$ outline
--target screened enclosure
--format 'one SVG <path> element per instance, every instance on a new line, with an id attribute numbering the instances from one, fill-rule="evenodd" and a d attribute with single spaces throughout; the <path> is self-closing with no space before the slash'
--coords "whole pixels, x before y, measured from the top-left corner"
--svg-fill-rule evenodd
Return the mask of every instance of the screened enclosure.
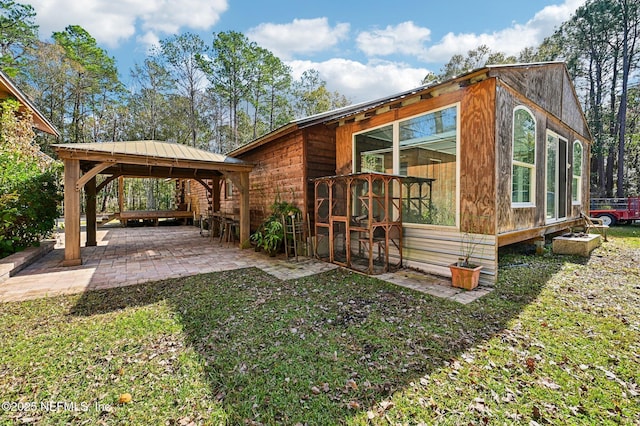
<path id="1" fill-rule="evenodd" d="M 350 175 L 319 178 L 315 180 L 315 205 L 316 257 L 368 274 L 377 274 L 395 270 L 402 266 L 402 185 L 400 176 L 377 173 L 360 173 Z"/>

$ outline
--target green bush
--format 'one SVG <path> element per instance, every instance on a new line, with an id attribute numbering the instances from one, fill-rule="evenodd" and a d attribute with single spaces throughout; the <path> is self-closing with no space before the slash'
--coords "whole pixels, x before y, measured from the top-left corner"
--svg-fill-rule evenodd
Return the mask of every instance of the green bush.
<path id="1" fill-rule="evenodd" d="M 33 142 L 34 136 L 30 117 L 18 113 L 18 103 L 11 100 L 2 100 L 0 104 L 0 258 L 35 244 L 41 239 L 49 235 L 58 215 L 58 205 L 61 198 L 59 181 L 60 165 L 46 160 Z"/>
<path id="2" fill-rule="evenodd" d="M 26 163 L 17 163 L 3 155 L 0 159 L 0 258 L 16 252 L 37 243 L 41 239 L 49 235 L 54 226 L 56 217 L 58 217 L 58 204 L 61 199 L 58 181 L 58 170 L 53 167 L 43 171 Z"/>

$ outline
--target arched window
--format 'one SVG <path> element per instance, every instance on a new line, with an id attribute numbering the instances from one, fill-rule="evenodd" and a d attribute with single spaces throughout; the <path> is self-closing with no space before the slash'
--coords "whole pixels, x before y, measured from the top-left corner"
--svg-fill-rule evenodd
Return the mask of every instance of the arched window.
<path id="1" fill-rule="evenodd" d="M 519 106 L 514 109 L 513 126 L 513 144 L 512 167 L 512 206 L 517 207 L 529 207 L 534 205 L 535 195 L 535 186 L 536 166 L 535 162 L 536 152 L 536 123 L 532 113 L 525 107 Z"/>
<path id="2" fill-rule="evenodd" d="M 575 141 L 573 144 L 572 177 L 572 204 L 581 204 L 582 195 L 581 197 L 582 190 L 582 181 L 583 159 L 583 147 L 581 141 Z"/>

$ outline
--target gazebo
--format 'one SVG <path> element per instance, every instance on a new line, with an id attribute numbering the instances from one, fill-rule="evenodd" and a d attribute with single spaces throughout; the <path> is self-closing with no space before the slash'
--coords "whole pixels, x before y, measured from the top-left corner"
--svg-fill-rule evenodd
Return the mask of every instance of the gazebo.
<path id="1" fill-rule="evenodd" d="M 132 141 L 92 143 L 57 144 L 53 146 L 64 165 L 64 198 L 65 244 L 64 266 L 74 266 L 82 264 L 80 249 L 80 190 L 84 187 L 86 194 L 86 246 L 96 246 L 96 194 L 109 182 L 119 177 L 141 177 L 193 179 L 201 184 L 211 193 L 212 211 L 219 210 L 220 194 L 220 177 L 229 178 L 240 192 L 239 221 L 241 244 L 249 240 L 249 172 L 254 168 L 252 164 L 230 157 L 175 143 L 150 140 L 146 141 Z M 95 184 L 97 174 L 109 175 L 100 185 Z"/>

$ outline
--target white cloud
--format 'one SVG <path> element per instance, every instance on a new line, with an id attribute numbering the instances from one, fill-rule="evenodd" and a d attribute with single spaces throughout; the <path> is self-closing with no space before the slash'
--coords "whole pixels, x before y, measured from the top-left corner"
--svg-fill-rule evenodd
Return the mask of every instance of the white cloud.
<path id="1" fill-rule="evenodd" d="M 421 81 L 430 70 L 423 68 L 415 68 L 403 63 L 383 61 L 374 61 L 366 64 L 348 59 L 335 58 L 320 62 L 304 61 L 300 60 L 288 62 L 295 78 L 300 78 L 303 72 L 309 69 L 314 69 L 318 71 L 321 78 L 327 82 L 327 88 L 332 91 L 336 91 L 346 96 L 355 103 L 388 96 L 402 91 L 411 89 L 419 86 Z"/>
<path id="2" fill-rule="evenodd" d="M 160 40 L 156 33 L 149 31 L 141 35 L 136 38 L 137 43 L 147 47 L 146 52 L 151 52 L 152 48 L 160 46 Z"/>
<path id="3" fill-rule="evenodd" d="M 167 35 L 179 32 L 180 29 L 205 30 L 213 26 L 228 7 L 227 0 L 116 0 L 96 0 L 90 1 L 64 0 L 30 0 L 37 14 L 36 19 L 40 27 L 41 37 L 48 38 L 53 31 L 62 31 L 67 25 L 79 25 L 89 32 L 98 43 L 114 48 L 135 34 L 137 24 L 145 33 L 141 40 L 152 40 Z"/>
<path id="4" fill-rule="evenodd" d="M 283 59 L 288 59 L 297 54 L 311 54 L 329 49 L 347 37 L 350 27 L 349 23 L 338 23 L 335 27 L 331 27 L 326 17 L 311 19 L 295 19 L 290 23 L 284 24 L 264 23 L 247 31 L 247 37 L 261 46 L 269 50 L 277 56 Z"/>
<path id="5" fill-rule="evenodd" d="M 526 47 L 539 45 L 545 37 L 550 36 L 557 27 L 569 18 L 576 9 L 585 3 L 585 0 L 565 0 L 563 4 L 546 6 L 524 25 L 515 23 L 511 27 L 489 34 L 460 33 L 456 34 L 450 33 L 446 34 L 440 41 L 429 48 L 421 59 L 428 62 L 446 62 L 455 54 L 463 54 L 483 44 L 488 46 L 495 51 L 503 52 L 509 55 L 516 55 Z"/>
<path id="6" fill-rule="evenodd" d="M 369 56 L 381 56 L 399 53 L 411 55 L 422 55 L 425 49 L 425 42 L 430 41 L 431 29 L 416 26 L 412 21 L 407 21 L 394 26 L 388 26 L 382 30 L 377 30 L 361 32 L 357 37 L 356 41 L 359 49 Z"/>

